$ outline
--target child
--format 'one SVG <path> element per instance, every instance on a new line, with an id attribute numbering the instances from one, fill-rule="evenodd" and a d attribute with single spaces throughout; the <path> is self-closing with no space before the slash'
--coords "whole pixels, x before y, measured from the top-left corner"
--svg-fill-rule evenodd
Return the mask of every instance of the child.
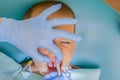
<path id="1" fill-rule="evenodd" d="M 61 2 L 57 1 L 43 1 L 45 2 L 41 2 L 36 4 L 29 9 L 24 16 L 24 20 L 25 19 L 37 16 L 38 15 L 46 9 L 51 6 L 56 4 L 60 4 L 58 3 L 62 4 L 62 8 L 48 17 L 48 19 L 59 18 L 75 18 L 74 14 L 70 8 L 65 4 Z M 60 68 L 62 72 L 65 72 L 70 66 L 70 61 L 74 52 L 75 46 L 76 46 L 76 42 L 68 39 L 62 38 L 58 38 L 54 40 L 55 44 L 61 49 L 63 56 L 61 62 L 58 63 L 61 64 L 61 68 Z M 39 70 L 40 74 L 45 75 L 53 71 L 53 72 L 56 71 L 53 67 L 53 70 L 49 70 L 52 69 L 53 64 L 51 63 L 55 63 L 56 59 L 56 56 L 51 53 L 51 52 L 44 48 L 39 48 L 38 51 L 39 51 L 43 54 L 49 57 L 51 61 L 52 62 L 46 63 L 39 63 L 35 61 L 34 62 L 35 65 L 38 69 L 39 67 L 40 72 Z M 55 29 L 59 29 L 67 31 L 73 33 L 75 33 L 75 26 L 73 23 L 72 25 L 68 25 L 56 26 Z M 37 71 L 36 73 L 38 73 Z M 33 71 L 34 73 L 34 70 Z"/>

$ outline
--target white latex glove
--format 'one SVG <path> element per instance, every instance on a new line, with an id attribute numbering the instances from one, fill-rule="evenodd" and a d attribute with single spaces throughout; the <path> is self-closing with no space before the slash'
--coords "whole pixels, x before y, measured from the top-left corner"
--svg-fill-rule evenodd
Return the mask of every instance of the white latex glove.
<path id="1" fill-rule="evenodd" d="M 59 77 L 57 72 L 51 72 L 51 73 L 46 75 L 45 77 L 44 75 L 45 79 L 46 80 L 99 80 L 100 75 L 101 71 L 98 67 L 98 69 L 75 69 L 69 70 L 67 73 L 63 72 Z"/>
<path id="2" fill-rule="evenodd" d="M 33 59 L 40 62 L 47 62 L 50 60 L 45 56 L 44 56 L 37 51 L 38 48 L 40 47 L 45 48 L 49 50 L 54 54 L 55 54 L 59 62 L 60 60 L 61 62 L 62 56 L 60 49 L 54 44 L 53 40 L 56 38 L 65 38 L 77 41 L 81 40 L 80 39 L 80 37 L 76 35 L 65 31 L 53 29 L 52 27 L 59 25 L 68 24 L 75 24 L 77 21 L 74 19 L 69 18 L 63 19 L 65 18 L 57 19 L 47 20 L 47 17 L 54 12 L 61 8 L 61 4 L 58 4 L 51 7 L 44 11 L 39 16 L 25 20 L 18 21 L 18 20 L 11 19 L 5 18 L 2 19 L 2 24 L 0 26 L 0 41 L 3 41 L 8 42 L 13 44 L 23 51 L 24 53 L 28 55 Z"/>

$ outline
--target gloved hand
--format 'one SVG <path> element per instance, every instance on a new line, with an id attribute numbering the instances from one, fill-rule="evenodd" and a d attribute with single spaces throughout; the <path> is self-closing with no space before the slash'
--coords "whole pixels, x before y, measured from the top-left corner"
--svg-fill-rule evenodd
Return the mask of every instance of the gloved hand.
<path id="1" fill-rule="evenodd" d="M 54 5 L 43 11 L 40 15 L 27 19 L 23 20 L 23 24 L 28 26 L 29 24 L 29 28 L 31 25 L 31 27 L 35 27 L 35 26 L 39 28 L 40 29 L 44 28 L 43 29 L 45 28 L 46 29 L 51 29 L 53 27 L 60 25 L 73 24 L 77 23 L 77 20 L 76 20 L 72 18 L 56 18 L 48 20 L 47 18 L 49 18 L 47 17 L 59 10 L 62 6 L 61 4 L 57 4 L 55 5 Z"/>
<path id="2" fill-rule="evenodd" d="M 60 9 L 61 5 L 62 4 L 58 4 L 51 7 L 44 11 L 43 12 L 43 13 L 36 17 L 25 20 L 18 21 L 18 20 L 11 19 L 7 18 L 3 18 L 0 27 L 0 41 L 3 41 L 8 42 L 13 44 L 20 49 L 26 54 L 30 56 L 33 59 L 40 62 L 47 62 L 50 60 L 45 56 L 44 56 L 37 51 L 37 48 L 41 47 L 49 50 L 56 55 L 56 56 L 59 62 L 62 59 L 62 55 L 60 49 L 54 44 L 53 40 L 56 38 L 65 38 L 77 41 L 81 40 L 80 39 L 80 37 L 74 34 L 61 30 L 58 30 L 51 28 L 58 25 L 71 24 L 75 24 L 77 21 L 75 19 L 65 18 L 67 19 L 61 18 L 63 19 L 57 19 L 47 20 L 47 17 L 51 14 L 59 9 Z"/>
<path id="3" fill-rule="evenodd" d="M 59 77 L 57 72 L 51 72 L 52 73 L 45 75 L 47 76 L 43 76 L 46 78 L 43 80 L 71 80 L 71 74 L 68 72 L 63 72 Z"/>

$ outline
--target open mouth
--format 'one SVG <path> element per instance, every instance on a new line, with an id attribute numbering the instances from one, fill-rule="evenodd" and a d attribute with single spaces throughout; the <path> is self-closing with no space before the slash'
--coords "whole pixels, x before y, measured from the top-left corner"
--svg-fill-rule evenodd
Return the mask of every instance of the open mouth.
<path id="1" fill-rule="evenodd" d="M 52 72 L 58 72 L 58 76 L 59 74 L 59 72 L 60 70 L 60 73 L 64 72 L 64 70 L 62 70 L 62 61 L 57 63 L 57 65 L 58 63 L 59 69 L 58 71 L 58 68 L 56 64 L 56 63 L 52 62 L 50 62 L 44 63 L 46 62 L 39 63 L 35 61 L 32 61 L 31 65 L 30 66 L 31 66 L 31 70 L 33 73 L 38 74 L 44 76 Z M 70 63 L 67 69 L 69 70 L 74 69 L 78 69 L 79 67 L 71 65 Z M 25 68 L 27 65 L 29 67 L 29 65 L 27 64 L 23 66 Z M 29 69 L 27 70 L 30 71 Z M 30 62 L 31 62 L 31 61 L 30 60 Z"/>
<path id="2" fill-rule="evenodd" d="M 32 72 L 38 74 L 42 75 L 43 76 L 44 76 L 52 72 L 58 72 L 58 75 L 60 75 L 60 73 L 65 72 L 68 70 L 72 69 L 76 69 L 80 67 L 77 67 L 70 64 L 70 63 L 72 56 L 73 52 L 74 54 L 74 50 L 76 43 L 75 41 L 74 43 L 74 41 L 63 38 L 58 38 L 54 40 L 54 43 L 59 47 L 62 52 L 62 56 L 63 54 L 62 59 L 60 62 L 57 62 L 57 60 L 56 55 L 55 55 L 51 52 L 48 50 L 44 48 L 39 48 L 38 51 L 42 54 L 46 56 L 50 59 L 50 62 L 41 62 L 33 61 L 31 68 Z"/>
<path id="3" fill-rule="evenodd" d="M 62 67 L 62 62 L 56 62 L 58 63 L 50 62 L 41 62 L 41 63 L 34 61 L 29 61 L 29 62 L 23 65 L 23 70 L 31 72 L 45 76 L 46 75 L 52 72 L 59 72 L 57 73 L 61 72 L 59 73 L 64 72 L 61 67 Z M 71 69 L 71 66 L 69 66 L 69 69 Z"/>

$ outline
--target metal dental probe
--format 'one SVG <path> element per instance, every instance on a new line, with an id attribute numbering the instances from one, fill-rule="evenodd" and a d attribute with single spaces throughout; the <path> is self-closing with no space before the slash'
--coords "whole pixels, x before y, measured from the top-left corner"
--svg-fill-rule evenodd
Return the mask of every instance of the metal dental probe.
<path id="1" fill-rule="evenodd" d="M 61 75 L 60 66 L 57 60 L 55 63 L 55 64 L 58 74 L 59 77 Z"/>

